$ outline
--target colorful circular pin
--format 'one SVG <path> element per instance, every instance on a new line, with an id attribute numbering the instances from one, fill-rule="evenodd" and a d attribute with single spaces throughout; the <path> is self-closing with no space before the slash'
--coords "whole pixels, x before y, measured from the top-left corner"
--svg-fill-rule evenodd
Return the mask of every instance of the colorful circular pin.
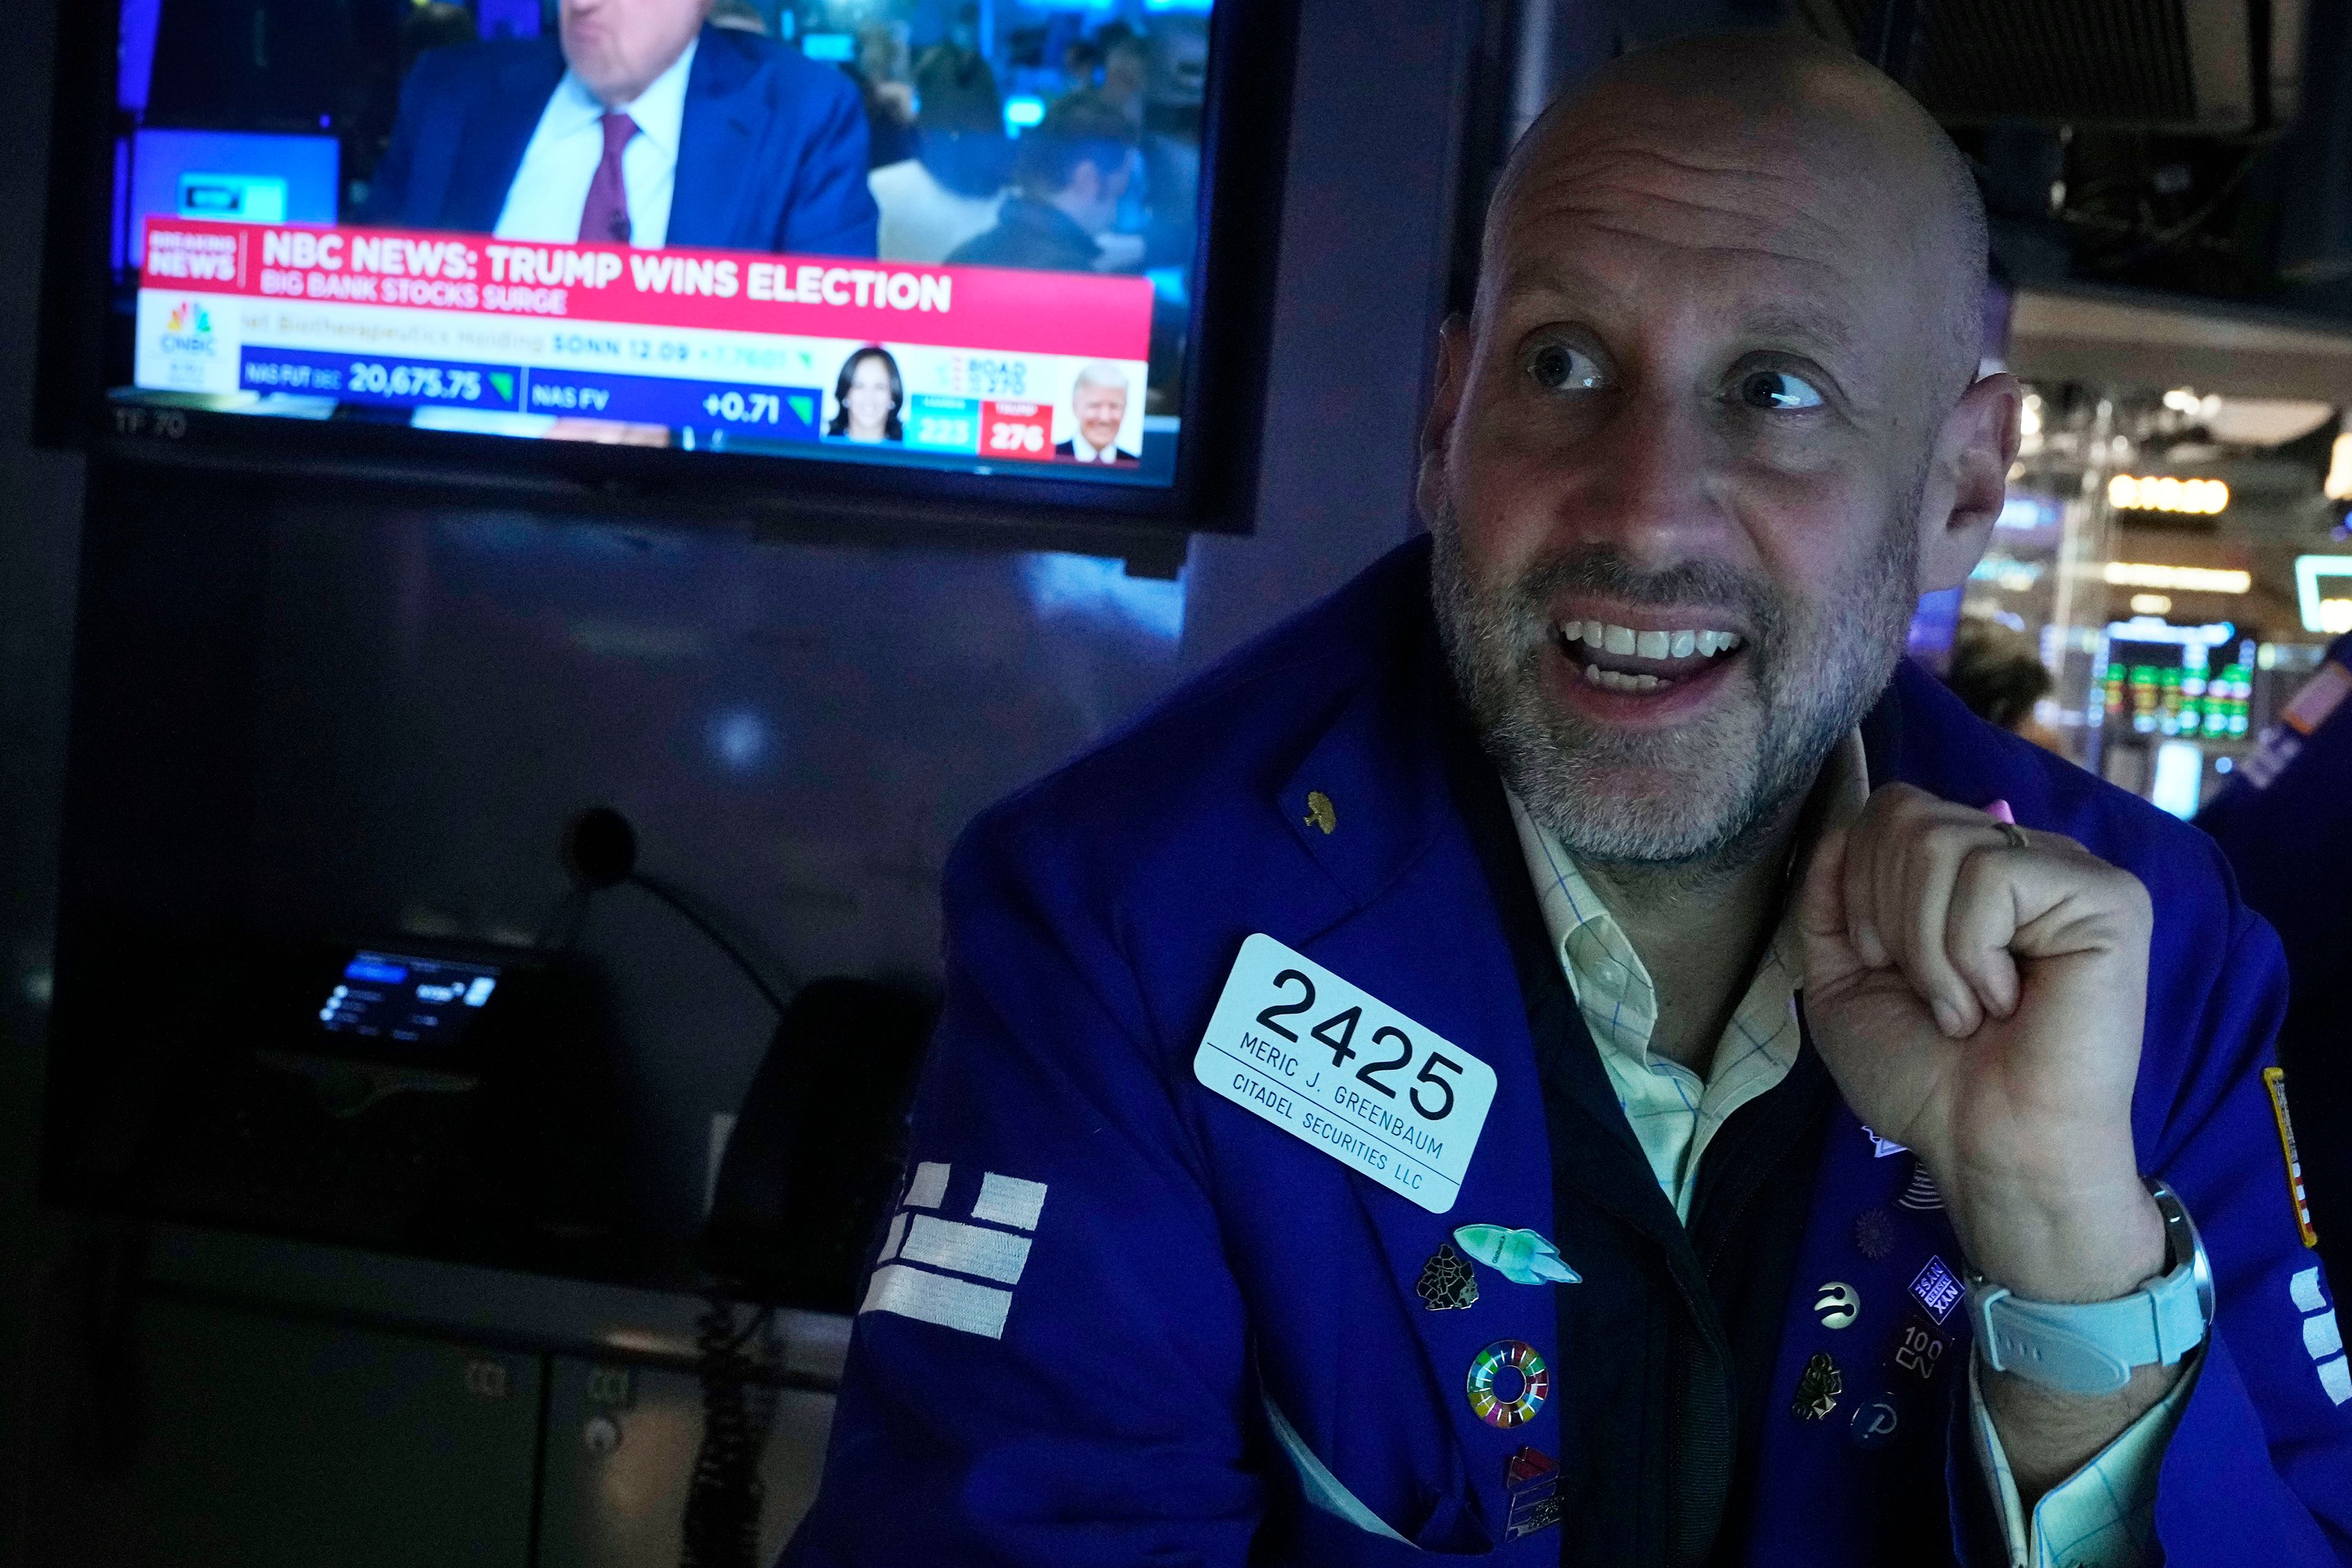
<path id="1" fill-rule="evenodd" d="M 1501 1340 L 1489 1344 L 1473 1359 L 1465 1383 L 1465 1392 L 1474 1413 L 1486 1425 L 1507 1430 L 1525 1424 L 1538 1412 L 1549 1394 L 1549 1375 L 1548 1363 L 1533 1347 L 1521 1341 Z"/>

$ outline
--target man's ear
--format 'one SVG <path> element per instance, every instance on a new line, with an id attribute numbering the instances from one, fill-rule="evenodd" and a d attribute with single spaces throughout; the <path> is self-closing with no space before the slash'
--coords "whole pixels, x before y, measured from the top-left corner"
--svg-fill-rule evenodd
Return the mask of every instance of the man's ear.
<path id="1" fill-rule="evenodd" d="M 1469 319 L 1456 312 L 1441 325 L 1436 355 L 1436 381 L 1423 426 L 1416 490 L 1417 504 L 1425 523 L 1433 519 L 1439 510 L 1446 479 L 1446 454 L 1465 390 L 1474 340 Z"/>
<path id="2" fill-rule="evenodd" d="M 1924 595 L 1961 585 L 1980 557 L 2005 502 L 2007 477 L 2017 455 L 2021 393 L 2016 379 L 2005 372 L 1979 377 L 1966 390 L 1939 429 L 1919 517 L 1918 591 Z"/>

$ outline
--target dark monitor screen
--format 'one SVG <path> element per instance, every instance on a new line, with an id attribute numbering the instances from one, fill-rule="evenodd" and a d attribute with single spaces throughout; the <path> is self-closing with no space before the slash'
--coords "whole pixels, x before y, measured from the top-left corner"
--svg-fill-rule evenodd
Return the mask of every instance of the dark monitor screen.
<path id="1" fill-rule="evenodd" d="M 416 430 L 597 443 L 1072 482 L 1087 493 L 1163 489 L 1176 482 L 1207 233 L 1203 158 L 1213 0 L 862 1 L 849 24 L 833 0 L 478 0 L 326 6 L 278 0 L 121 0 L 113 235 L 115 338 L 106 375 L 114 405 Z"/>
<path id="2" fill-rule="evenodd" d="M 458 1049 L 499 987 L 503 971 L 488 965 L 365 950 L 352 955 L 318 1007 L 319 1026 L 341 1048 L 396 1047 L 403 1056 L 445 1056 Z"/>

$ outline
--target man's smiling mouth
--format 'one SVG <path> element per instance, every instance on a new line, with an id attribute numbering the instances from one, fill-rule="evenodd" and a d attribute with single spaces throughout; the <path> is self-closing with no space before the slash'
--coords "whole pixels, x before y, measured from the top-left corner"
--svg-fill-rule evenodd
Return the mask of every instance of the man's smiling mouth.
<path id="1" fill-rule="evenodd" d="M 1668 689 L 1714 668 L 1746 644 L 1740 634 L 1714 628 L 1639 629 L 1594 619 L 1558 622 L 1553 629 L 1563 651 L 1589 686 L 1621 692 L 1654 692 Z"/>

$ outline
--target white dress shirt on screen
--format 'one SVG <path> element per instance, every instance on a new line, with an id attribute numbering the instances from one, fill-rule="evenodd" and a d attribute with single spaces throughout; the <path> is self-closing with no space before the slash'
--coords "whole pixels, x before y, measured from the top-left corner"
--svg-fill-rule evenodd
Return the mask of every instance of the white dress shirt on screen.
<path id="1" fill-rule="evenodd" d="M 544 108 L 510 187 L 493 234 L 500 239 L 576 242 L 589 189 L 604 153 L 603 117 L 608 109 L 568 69 Z M 699 41 L 690 41 L 684 52 L 632 102 L 611 107 L 629 116 L 638 128 L 621 156 L 634 246 L 651 249 L 666 243 L 674 192 L 687 84 Z"/>
<path id="2" fill-rule="evenodd" d="M 1079 462 L 1114 464 L 1122 459 L 1115 442 L 1112 447 L 1100 448 L 1092 446 L 1084 436 L 1075 434 L 1072 437 L 1073 455 Z"/>

